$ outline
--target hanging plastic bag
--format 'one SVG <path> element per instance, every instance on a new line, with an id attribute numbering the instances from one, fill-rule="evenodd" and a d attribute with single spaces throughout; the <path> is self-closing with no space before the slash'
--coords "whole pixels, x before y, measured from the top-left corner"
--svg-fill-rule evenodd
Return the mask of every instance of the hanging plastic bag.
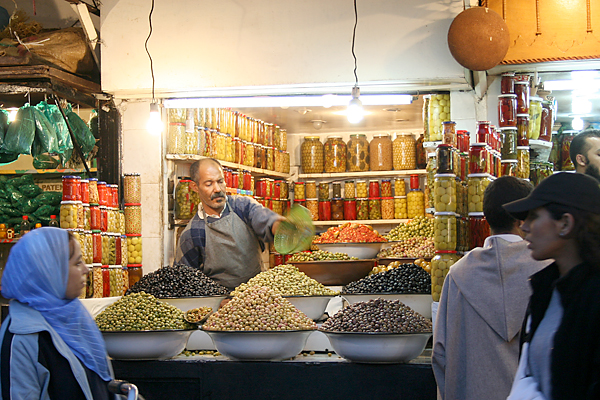
<path id="1" fill-rule="evenodd" d="M 91 152 L 95 144 L 95 139 L 92 133 L 86 123 L 73 111 L 69 105 L 66 113 L 67 119 L 71 128 L 85 158 Z"/>
<path id="2" fill-rule="evenodd" d="M 22 154 L 31 154 L 31 149 L 35 135 L 35 118 L 32 109 L 29 105 L 20 108 L 14 121 L 9 126 L 4 138 L 3 149 L 5 153 Z"/>
<path id="3" fill-rule="evenodd" d="M 32 107 L 33 114 L 35 119 L 35 136 L 31 154 L 35 157 L 41 154 L 48 153 L 57 153 L 59 151 L 56 132 L 53 126 L 44 114 L 39 109 Z"/>
<path id="4" fill-rule="evenodd" d="M 73 149 L 73 144 L 64 118 L 56 105 L 47 104 L 46 102 L 42 101 L 36 107 L 43 113 L 53 126 L 55 130 L 58 143 L 58 152 L 60 156 L 60 160 L 63 165 L 70 160 Z"/>
<path id="5" fill-rule="evenodd" d="M 0 146 L 2 146 L 8 125 L 9 124 L 8 119 L 8 113 L 5 109 L 0 109 Z"/>

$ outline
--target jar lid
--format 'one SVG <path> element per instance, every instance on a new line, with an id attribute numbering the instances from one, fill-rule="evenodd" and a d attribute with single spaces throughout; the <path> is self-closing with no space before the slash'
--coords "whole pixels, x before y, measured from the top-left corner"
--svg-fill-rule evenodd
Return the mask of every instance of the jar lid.
<path id="1" fill-rule="evenodd" d="M 366 183 L 366 180 L 356 180 L 356 183 Z"/>
<path id="2" fill-rule="evenodd" d="M 469 146 L 474 147 L 472 146 L 479 147 L 485 147 L 489 145 L 487 143 L 483 143 L 477 142 L 479 143 L 473 143 Z"/>
<path id="3" fill-rule="evenodd" d="M 368 200 L 381 200 L 381 197 L 369 197 Z"/>
<path id="4" fill-rule="evenodd" d="M 97 182 L 99 180 L 96 178 L 89 178 L 90 183 L 91 182 L 93 181 Z"/>
<path id="5" fill-rule="evenodd" d="M 370 199 L 366 198 L 358 198 L 355 200 L 360 201 L 367 201 Z"/>
<path id="6" fill-rule="evenodd" d="M 327 136 L 327 139 L 342 139 L 342 136 L 338 135 L 331 135 Z"/>
<path id="7" fill-rule="evenodd" d="M 97 229 L 96 230 L 92 230 L 92 233 L 101 233 L 101 230 Z"/>
<path id="8" fill-rule="evenodd" d="M 455 254 L 458 253 L 454 250 L 435 250 L 435 253 L 438 254 Z"/>
<path id="9" fill-rule="evenodd" d="M 319 136 L 304 136 L 304 139 L 307 140 L 320 140 Z"/>
<path id="10" fill-rule="evenodd" d="M 456 122 L 452 121 L 443 121 L 442 124 L 456 124 Z"/>
<path id="11" fill-rule="evenodd" d="M 61 201 L 60 205 L 73 205 L 77 204 L 77 201 Z"/>
<path id="12" fill-rule="evenodd" d="M 505 160 L 501 160 L 501 163 L 518 163 L 518 160 L 514 159 L 509 159 Z"/>
<path id="13" fill-rule="evenodd" d="M 525 118 L 529 119 L 529 114 L 524 113 L 521 113 L 516 115 L 518 119 L 520 116 L 521 118 Z"/>
<path id="14" fill-rule="evenodd" d="M 107 187 L 116 188 L 118 188 L 118 185 L 114 184 L 107 184 Z"/>
<path id="15" fill-rule="evenodd" d="M 408 197 L 406 196 L 394 196 L 394 199 L 405 199 Z"/>
<path id="16" fill-rule="evenodd" d="M 110 270 L 111 269 L 115 269 L 119 268 L 120 269 L 122 268 L 121 265 L 109 265 Z"/>
<path id="17" fill-rule="evenodd" d="M 331 200 L 333 201 L 341 201 L 344 199 L 340 197 L 336 197 Z"/>
<path id="18" fill-rule="evenodd" d="M 106 185 L 106 182 L 104 181 L 98 181 L 98 185 Z"/>
<path id="19" fill-rule="evenodd" d="M 529 150 L 529 146 L 517 146 L 516 149 L 519 150 Z"/>
<path id="20" fill-rule="evenodd" d="M 467 178 L 480 178 L 491 177 L 491 174 L 485 173 L 472 173 L 467 175 Z"/>
<path id="21" fill-rule="evenodd" d="M 506 72 L 501 75 L 503 76 L 514 77 L 515 75 L 515 73 L 513 72 Z"/>
<path id="22" fill-rule="evenodd" d="M 141 206 L 141 203 L 126 203 L 123 205 L 128 206 Z"/>
<path id="23" fill-rule="evenodd" d="M 470 217 L 484 217 L 484 213 L 482 212 L 469 212 L 468 215 Z"/>
<path id="24" fill-rule="evenodd" d="M 486 124 L 488 125 L 492 123 L 489 121 L 479 121 L 476 123 L 481 125 L 482 124 L 486 125 Z"/>
<path id="25" fill-rule="evenodd" d="M 381 197 L 381 200 L 392 200 L 395 198 L 391 197 Z"/>
<path id="26" fill-rule="evenodd" d="M 179 183 L 180 182 L 192 182 L 192 180 L 187 178 L 183 178 L 185 179 L 180 179 Z"/>
<path id="27" fill-rule="evenodd" d="M 448 173 L 444 173 L 440 174 L 436 174 L 435 173 L 434 178 L 442 177 L 446 177 L 455 178 L 456 176 L 456 174 Z"/>
<path id="28" fill-rule="evenodd" d="M 97 207 L 100 205 L 97 203 L 90 203 L 91 208 L 92 206 Z"/>
<path id="29" fill-rule="evenodd" d="M 353 183 L 356 181 L 352 180 L 346 180 L 345 183 Z"/>
<path id="30" fill-rule="evenodd" d="M 500 131 L 511 130 L 515 130 L 516 132 L 517 128 L 515 127 L 498 127 L 500 128 L 496 128 Z"/>
<path id="31" fill-rule="evenodd" d="M 377 134 L 374 134 L 373 137 L 375 138 L 379 138 L 388 137 L 391 135 L 388 133 L 381 133 Z"/>
<path id="32" fill-rule="evenodd" d="M 353 138 L 353 137 L 356 138 L 366 138 L 366 134 L 351 134 L 350 137 Z"/>
<path id="33" fill-rule="evenodd" d="M 127 237 L 140 237 L 143 235 L 139 234 L 126 234 Z"/>
<path id="34" fill-rule="evenodd" d="M 81 183 L 89 183 L 89 180 L 87 179 L 81 179 Z"/>
<path id="35" fill-rule="evenodd" d="M 100 267 L 103 265 L 100 263 L 94 263 L 93 262 L 92 267 Z"/>
<path id="36" fill-rule="evenodd" d="M 142 266 L 142 264 L 127 264 L 127 268 L 141 268 Z"/>
<path id="37" fill-rule="evenodd" d="M 62 179 L 79 179 L 77 178 L 81 179 L 81 178 L 77 176 L 68 175 L 66 176 L 62 176 Z"/>
<path id="38" fill-rule="evenodd" d="M 294 203 L 304 202 L 307 200 L 305 199 L 294 199 Z"/>
<path id="39" fill-rule="evenodd" d="M 517 98 L 517 95 L 515 94 L 502 94 L 497 96 L 499 97 L 497 98 Z"/>
<path id="40" fill-rule="evenodd" d="M 89 208 L 91 206 L 87 203 L 82 203 L 84 208 L 87 207 Z"/>
<path id="41" fill-rule="evenodd" d="M 517 84 L 529 85 L 529 80 L 518 80 L 514 83 Z"/>
<path id="42" fill-rule="evenodd" d="M 381 182 L 391 182 L 391 179 L 382 179 Z"/>
<path id="43" fill-rule="evenodd" d="M 318 198 L 308 198 L 306 199 L 307 203 L 309 201 L 316 201 L 314 202 L 318 201 Z"/>
<path id="44" fill-rule="evenodd" d="M 440 144 L 436 147 L 439 148 L 448 148 L 452 146 L 450 144 L 446 144 L 442 143 L 443 144 Z"/>
<path id="45" fill-rule="evenodd" d="M 304 185 L 305 183 L 306 182 L 298 181 L 300 182 L 295 182 L 295 185 Z"/>
<path id="46" fill-rule="evenodd" d="M 125 173 L 124 176 L 140 176 L 140 173 Z"/>

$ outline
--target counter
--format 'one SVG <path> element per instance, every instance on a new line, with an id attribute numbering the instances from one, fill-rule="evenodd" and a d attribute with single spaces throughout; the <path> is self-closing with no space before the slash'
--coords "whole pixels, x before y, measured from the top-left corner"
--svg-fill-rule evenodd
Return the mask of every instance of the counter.
<path id="1" fill-rule="evenodd" d="M 436 400 L 436 386 L 430 360 L 430 350 L 426 349 L 421 356 L 407 364 L 360 364 L 348 362 L 334 354 L 321 354 L 298 356 L 293 359 L 280 362 L 244 362 L 232 361 L 223 356 L 204 355 L 187 357 L 182 355 L 170 360 L 154 361 L 112 361 L 116 378 L 135 383 L 146 400 L 175 398 L 179 400 L 194 399 L 259 399 L 296 400 L 306 398 L 313 400 L 350 399 L 385 399 Z"/>

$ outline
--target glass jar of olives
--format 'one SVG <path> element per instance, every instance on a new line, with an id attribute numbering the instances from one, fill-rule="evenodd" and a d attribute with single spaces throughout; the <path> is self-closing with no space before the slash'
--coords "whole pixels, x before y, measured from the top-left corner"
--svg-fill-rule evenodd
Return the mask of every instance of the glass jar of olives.
<path id="1" fill-rule="evenodd" d="M 483 198 L 484 192 L 487 187 L 492 180 L 491 175 L 483 173 L 484 174 L 469 174 L 467 181 L 468 189 L 468 212 L 483 212 Z"/>
<path id="2" fill-rule="evenodd" d="M 456 251 L 446 250 L 437 251 L 431 262 L 431 275 L 432 283 L 431 288 L 433 301 L 439 301 L 442 291 L 445 278 L 450 268 L 459 258 L 456 253 Z"/>
<path id="3" fill-rule="evenodd" d="M 381 213 L 381 198 L 379 197 L 372 197 L 370 198 L 369 199 L 369 219 L 372 220 L 378 220 L 382 218 Z"/>
<path id="4" fill-rule="evenodd" d="M 457 198 L 456 179 L 456 175 L 452 174 L 436 174 L 434 184 L 434 204 L 436 212 L 456 212 L 457 208 Z"/>
<path id="5" fill-rule="evenodd" d="M 369 218 L 369 199 L 367 198 L 360 198 L 356 200 L 356 219 L 359 220 L 368 220 Z"/>
<path id="6" fill-rule="evenodd" d="M 347 146 L 347 170 L 351 172 L 357 172 L 368 171 L 370 168 L 370 162 L 369 143 L 365 134 L 351 134 Z"/>
<path id="7" fill-rule="evenodd" d="M 393 143 L 393 170 L 410 170 L 416 168 L 416 141 L 413 135 L 409 133 L 399 133 Z"/>
<path id="8" fill-rule="evenodd" d="M 347 180 L 344 184 L 344 197 L 347 199 L 352 199 L 356 198 L 355 182 L 351 180 Z"/>
<path id="9" fill-rule="evenodd" d="M 330 173 L 345 172 L 346 168 L 347 150 L 346 145 L 341 136 L 328 136 L 324 146 L 325 164 L 325 172 Z"/>
<path id="10" fill-rule="evenodd" d="M 425 216 L 425 211 L 424 194 L 422 190 L 418 189 L 411 189 L 407 195 L 407 206 L 408 218 L 414 218 L 418 216 Z"/>
<path id="11" fill-rule="evenodd" d="M 394 199 L 394 218 L 399 219 L 404 219 L 408 218 L 407 203 L 407 196 L 395 196 Z"/>
<path id="12" fill-rule="evenodd" d="M 434 215 L 434 245 L 436 250 L 456 250 L 457 242 L 457 235 L 456 214 L 452 212 L 436 212 Z"/>
<path id="13" fill-rule="evenodd" d="M 301 165 L 303 173 L 322 173 L 324 168 L 324 149 L 323 145 L 320 141 L 318 136 L 305 136 L 301 148 Z"/>
<path id="14" fill-rule="evenodd" d="M 393 144 L 390 138 L 390 134 L 375 134 L 369 145 L 370 161 L 370 169 L 373 171 L 385 171 L 392 170 L 393 166 Z"/>
<path id="15" fill-rule="evenodd" d="M 306 180 L 305 185 L 306 198 L 309 199 L 317 198 L 317 189 L 316 182 L 314 181 L 307 181 Z"/>

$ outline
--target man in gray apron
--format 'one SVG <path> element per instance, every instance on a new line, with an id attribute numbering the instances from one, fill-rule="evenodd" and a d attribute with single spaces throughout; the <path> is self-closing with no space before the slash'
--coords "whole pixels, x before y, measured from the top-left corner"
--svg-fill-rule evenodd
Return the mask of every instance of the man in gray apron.
<path id="1" fill-rule="evenodd" d="M 203 159 L 194 163 L 190 168 L 190 173 L 193 183 L 189 186 L 199 194 L 201 202 L 198 212 L 190 221 L 180 236 L 175 258 L 176 263 L 201 269 L 206 275 L 227 288 L 232 289 L 245 282 L 261 271 L 261 254 L 265 247 L 264 242 L 272 242 L 279 223 L 284 218 L 264 207 L 251 197 L 231 195 L 227 197 L 223 171 L 219 162 L 212 159 Z"/>

